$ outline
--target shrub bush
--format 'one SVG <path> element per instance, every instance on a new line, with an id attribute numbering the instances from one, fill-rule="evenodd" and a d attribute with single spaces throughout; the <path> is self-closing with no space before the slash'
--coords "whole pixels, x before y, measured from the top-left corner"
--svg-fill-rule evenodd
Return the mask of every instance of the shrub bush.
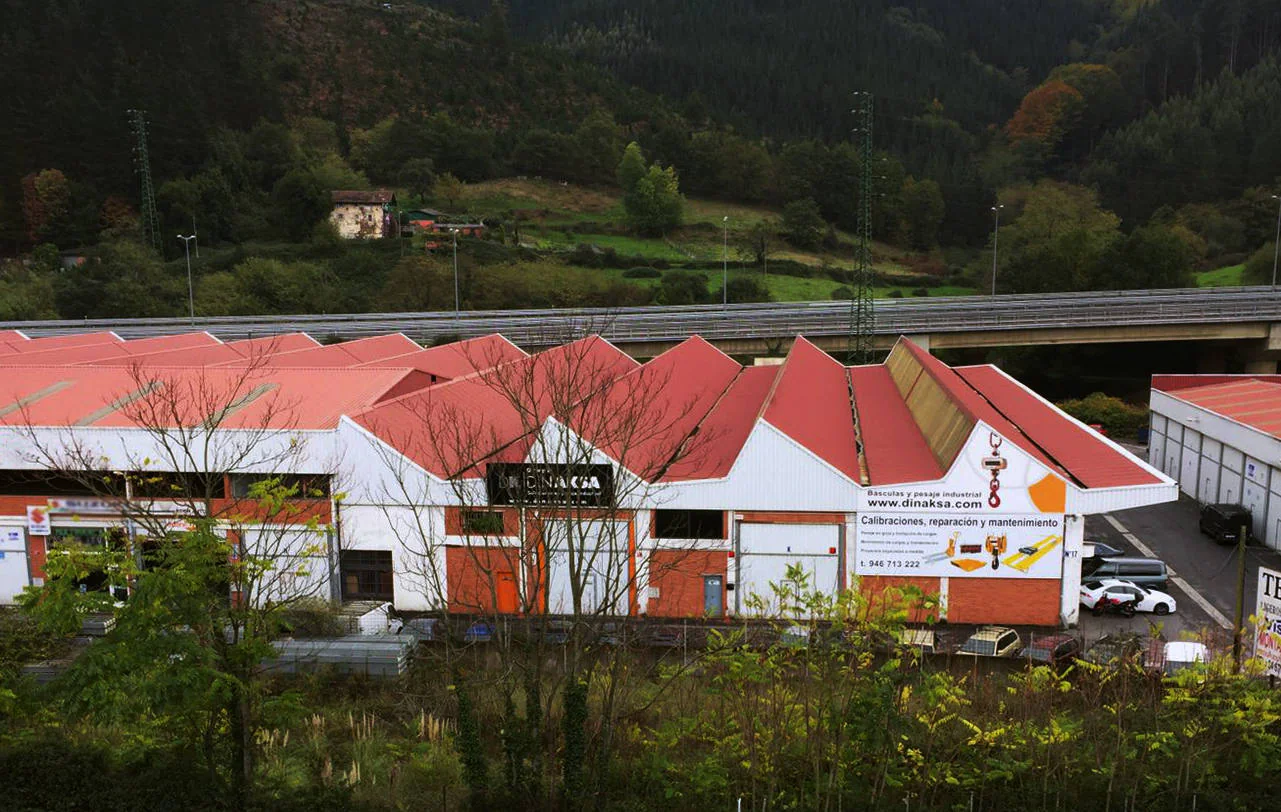
<path id="1" fill-rule="evenodd" d="M 928 297 L 930 294 L 929 289 L 924 287 L 918 287 L 912 290 L 912 295 L 918 297 Z"/>
<path id="2" fill-rule="evenodd" d="M 1137 437 L 1139 429 L 1148 426 L 1148 410 L 1146 406 L 1129 404 L 1118 398 L 1099 392 L 1095 392 L 1083 398 L 1062 401 L 1057 404 L 1059 408 L 1086 424 L 1100 424 L 1109 435 L 1120 438 L 1131 439 Z"/>
<path id="3" fill-rule="evenodd" d="M 650 267 L 634 267 L 626 270 L 622 273 L 622 277 L 630 279 L 648 279 L 659 278 L 663 275 L 660 270 Z"/>
<path id="4" fill-rule="evenodd" d="M 903 294 L 901 290 L 897 289 L 892 289 L 888 294 L 888 298 L 902 298 Z"/>

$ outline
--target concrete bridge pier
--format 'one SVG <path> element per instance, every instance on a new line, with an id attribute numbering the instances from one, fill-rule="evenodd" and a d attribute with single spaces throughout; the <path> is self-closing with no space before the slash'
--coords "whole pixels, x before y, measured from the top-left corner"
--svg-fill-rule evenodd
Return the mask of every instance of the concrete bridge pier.
<path id="1" fill-rule="evenodd" d="M 1269 327 L 1267 336 L 1261 344 L 1250 347 L 1245 358 L 1245 372 L 1251 374 L 1278 374 L 1278 363 L 1281 359 L 1281 323 L 1272 323 Z"/>

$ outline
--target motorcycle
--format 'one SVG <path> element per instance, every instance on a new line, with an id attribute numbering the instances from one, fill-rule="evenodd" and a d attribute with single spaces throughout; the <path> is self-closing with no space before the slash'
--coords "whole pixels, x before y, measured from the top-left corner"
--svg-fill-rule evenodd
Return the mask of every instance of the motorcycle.
<path id="1" fill-rule="evenodd" d="M 1094 605 L 1092 612 L 1096 617 L 1106 613 L 1116 613 L 1128 617 L 1133 617 L 1137 610 L 1137 599 L 1126 600 L 1104 596 Z"/>

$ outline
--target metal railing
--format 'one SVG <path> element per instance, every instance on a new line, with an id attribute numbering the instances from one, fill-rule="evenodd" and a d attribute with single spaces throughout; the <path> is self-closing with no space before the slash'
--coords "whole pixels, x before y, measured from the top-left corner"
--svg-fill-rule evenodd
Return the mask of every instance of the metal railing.
<path id="1" fill-rule="evenodd" d="M 800 334 L 816 337 L 846 334 L 849 328 L 849 307 L 845 301 L 655 307 L 558 309 L 452 312 L 426 312 L 203 317 L 192 320 L 183 318 L 58 320 L 0 323 L 0 329 L 18 329 L 33 337 L 111 330 L 128 339 L 206 330 L 226 340 L 304 331 L 318 338 L 350 339 L 397 332 L 416 338 L 469 337 L 499 332 L 523 346 L 545 346 L 588 333 L 598 333 L 617 343 L 677 341 L 696 333 L 710 340 L 785 338 Z M 1264 287 L 1120 291 L 877 300 L 874 332 L 883 335 L 973 331 L 1281 321 L 1281 290 Z"/>

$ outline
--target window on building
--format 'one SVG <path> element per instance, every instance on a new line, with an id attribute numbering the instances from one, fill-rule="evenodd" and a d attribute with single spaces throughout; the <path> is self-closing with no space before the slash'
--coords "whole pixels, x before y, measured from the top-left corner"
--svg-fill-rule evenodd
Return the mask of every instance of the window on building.
<path id="1" fill-rule="evenodd" d="M 341 569 L 344 600 L 367 599 L 394 600 L 392 555 L 390 551 L 348 550 L 341 553 Z"/>
<path id="2" fill-rule="evenodd" d="M 125 492 L 123 480 L 116 474 L 104 471 L 62 472 L 8 469 L 0 471 L 0 495 L 15 496 L 93 497 L 106 494 L 123 496 Z"/>
<path id="3" fill-rule="evenodd" d="M 183 473 L 162 472 L 132 472 L 130 476 L 132 493 L 135 498 L 156 499 L 220 499 L 225 497 L 225 482 L 222 474 Z"/>
<path id="4" fill-rule="evenodd" d="M 323 474 L 281 474 L 277 475 L 261 474 L 233 474 L 231 478 L 232 482 L 232 493 L 234 498 L 249 498 L 251 488 L 255 483 L 278 479 L 281 487 L 294 490 L 291 498 L 302 499 L 311 499 L 328 498 L 330 494 L 330 476 Z"/>
<path id="5" fill-rule="evenodd" d="M 484 510 L 464 510 L 461 516 L 461 525 L 463 534 L 470 535 L 504 535 L 504 519 L 502 511 Z"/>
<path id="6" fill-rule="evenodd" d="M 726 539 L 724 516 L 723 511 L 703 510 L 680 510 L 658 509 L 655 513 L 653 536 L 657 538 L 688 539 Z"/>

